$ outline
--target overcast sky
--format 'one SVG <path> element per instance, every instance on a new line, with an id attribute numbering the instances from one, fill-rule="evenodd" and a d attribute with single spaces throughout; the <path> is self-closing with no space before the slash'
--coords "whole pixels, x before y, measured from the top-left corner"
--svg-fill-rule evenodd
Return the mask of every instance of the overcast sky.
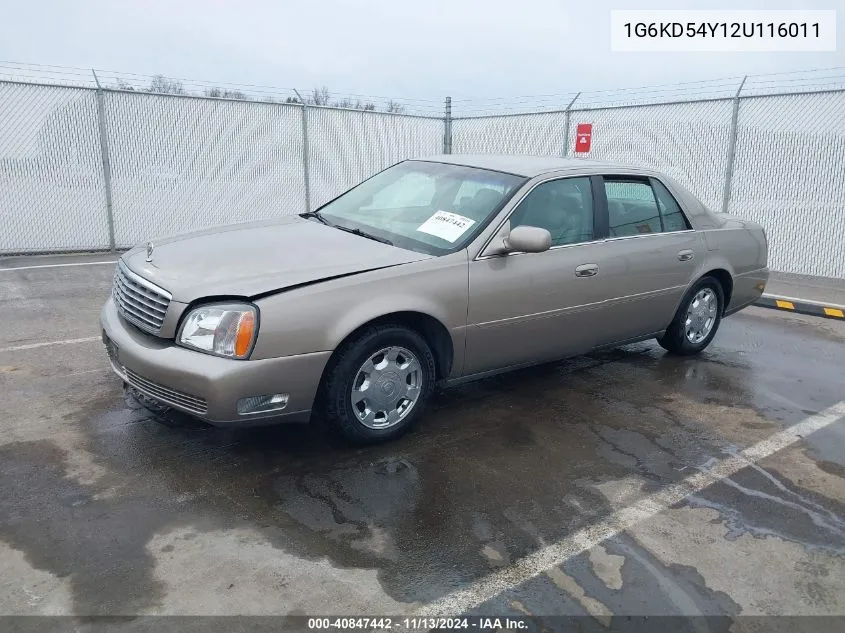
<path id="1" fill-rule="evenodd" d="M 845 66 L 845 0 L 713 0 L 696 2 L 687 0 L 413 0 L 231 0 L 6 0 L 0 23 L 0 60 L 65 65 L 180 77 L 303 88 L 326 84 L 335 94 L 436 98 L 446 95 L 477 97 L 532 95 L 645 85 L 821 67 Z M 703 54 L 611 53 L 609 36 L 610 10 L 614 9 L 699 8 L 779 8 L 838 9 L 837 53 L 745 53 Z"/>

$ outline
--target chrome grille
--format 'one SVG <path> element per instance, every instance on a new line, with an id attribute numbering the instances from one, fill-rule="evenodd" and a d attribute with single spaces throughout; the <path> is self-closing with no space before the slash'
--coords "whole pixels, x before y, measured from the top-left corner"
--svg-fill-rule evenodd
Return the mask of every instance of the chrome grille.
<path id="1" fill-rule="evenodd" d="M 124 318 L 143 330 L 157 334 L 161 329 L 171 297 L 168 292 L 151 283 L 129 270 L 122 261 L 119 261 L 114 276 L 112 294 L 119 311 Z"/>
<path id="2" fill-rule="evenodd" d="M 164 386 L 140 376 L 132 370 L 124 366 L 122 367 L 128 383 L 140 391 L 164 403 L 200 415 L 207 413 L 207 403 L 205 399 Z"/>

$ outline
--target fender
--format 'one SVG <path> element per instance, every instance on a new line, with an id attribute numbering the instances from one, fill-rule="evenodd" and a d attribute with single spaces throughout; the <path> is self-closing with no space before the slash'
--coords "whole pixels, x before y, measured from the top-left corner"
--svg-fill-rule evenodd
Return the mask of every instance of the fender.
<path id="1" fill-rule="evenodd" d="M 695 271 L 680 297 L 676 303 L 673 315 L 676 314 L 682 302 L 693 285 L 710 272 L 714 270 L 721 269 L 727 271 L 732 280 L 736 277 L 735 270 L 722 252 L 710 250 L 703 259 L 696 267 Z M 727 309 L 727 304 L 724 308 Z"/>
<path id="2" fill-rule="evenodd" d="M 455 355 L 452 367 L 458 367 L 462 358 L 468 299 L 468 264 L 466 250 L 436 259 L 410 263 L 324 281 L 266 295 L 254 301 L 261 311 L 262 320 L 252 357 L 257 359 L 329 351 L 333 351 L 351 333 L 368 322 L 398 312 L 414 312 L 429 316 L 441 323 L 452 338 Z"/>

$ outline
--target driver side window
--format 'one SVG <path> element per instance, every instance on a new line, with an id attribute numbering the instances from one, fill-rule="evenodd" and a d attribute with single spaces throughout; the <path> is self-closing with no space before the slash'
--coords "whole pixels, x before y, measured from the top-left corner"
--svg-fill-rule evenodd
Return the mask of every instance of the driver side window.
<path id="1" fill-rule="evenodd" d="M 532 226 L 547 229 L 551 235 L 551 246 L 556 246 L 590 241 L 594 240 L 594 214 L 590 180 L 587 176 L 555 180 L 543 183 L 534 188 L 519 205 L 510 217 L 511 229 L 517 226 Z"/>

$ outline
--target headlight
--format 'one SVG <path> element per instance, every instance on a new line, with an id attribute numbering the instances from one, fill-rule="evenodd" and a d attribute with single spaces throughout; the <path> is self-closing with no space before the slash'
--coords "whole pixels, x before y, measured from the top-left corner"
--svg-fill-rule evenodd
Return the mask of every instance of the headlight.
<path id="1" fill-rule="evenodd" d="M 257 332 L 257 312 L 255 307 L 247 304 L 210 304 L 193 309 L 185 318 L 177 339 L 179 344 L 209 353 L 231 358 L 242 359 L 247 358 L 253 346 Z"/>

